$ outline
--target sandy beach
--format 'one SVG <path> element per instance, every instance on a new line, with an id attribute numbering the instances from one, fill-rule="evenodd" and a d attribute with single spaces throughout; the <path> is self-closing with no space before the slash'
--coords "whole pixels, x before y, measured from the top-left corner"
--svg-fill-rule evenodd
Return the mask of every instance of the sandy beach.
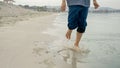
<path id="1" fill-rule="evenodd" d="M 76 61 L 75 57 L 81 54 L 79 53 L 77 53 L 68 46 L 65 45 L 68 45 L 67 42 L 59 37 L 64 38 L 66 37 L 60 37 L 65 35 L 62 32 L 65 32 L 65 28 L 63 31 L 58 27 L 56 30 L 57 25 L 56 22 L 57 16 L 59 16 L 59 13 L 47 12 L 34 12 L 34 13 L 26 15 L 18 15 L 17 17 L 15 16 L 6 16 L 8 17 L 0 16 L 2 17 L 0 20 L 1 21 L 0 26 L 0 64 L 0 68 L 62 68 L 76 68 L 77 64 L 77 59 Z M 89 52 L 84 52 L 84 54 L 87 54 Z M 60 32 L 62 34 L 59 36 Z M 64 41 L 66 42 L 63 42 Z"/>
<path id="2" fill-rule="evenodd" d="M 52 27 L 55 19 L 57 15 L 57 13 L 49 12 L 39 12 L 26 9 L 20 7 L 15 5 L 10 4 L 6 4 L 2 2 L 0 2 L 0 68 L 53 68 L 54 63 L 50 63 L 52 62 L 47 60 L 51 59 L 51 55 L 52 54 L 48 55 L 49 52 L 47 48 L 48 48 L 48 44 L 52 42 L 55 38 L 56 37 L 48 34 L 43 33 L 43 32 Z M 42 56 L 41 58 L 41 53 L 43 53 Z"/>
<path id="3" fill-rule="evenodd" d="M 90 13 L 88 16 L 88 24 L 86 32 L 83 36 L 83 37 L 80 44 L 80 51 L 75 51 L 73 48 L 73 44 L 75 40 L 76 35 L 76 31 L 73 31 L 72 35 L 71 40 L 67 40 L 65 37 L 65 33 L 67 29 L 67 12 L 63 13 L 43 12 L 38 12 L 19 7 L 19 6 L 8 4 L 7 5 L 1 2 L 0 3 L 0 68 L 120 68 L 120 64 L 119 66 L 120 61 L 119 56 L 120 58 L 120 42 L 119 44 L 120 38 L 120 31 L 117 29 L 120 29 L 119 25 L 120 15 L 119 13 L 98 14 Z"/>
<path id="4" fill-rule="evenodd" d="M 108 25 L 110 26 L 106 28 L 103 30 L 99 28 L 104 27 L 101 23 L 98 27 L 97 24 L 98 23 L 90 24 L 86 33 L 83 37 L 80 48 L 81 47 L 82 47 L 80 52 L 77 52 L 72 49 L 71 45 L 73 44 L 75 36 L 75 32 L 73 33 L 72 38 L 70 41 L 67 41 L 64 36 L 65 33 L 67 28 L 66 27 L 66 21 L 64 20 L 66 16 L 64 13 L 54 13 L 44 12 L 40 12 L 38 16 L 38 12 L 36 15 L 31 15 L 26 16 L 26 19 L 21 20 L 15 21 L 15 23 L 12 22 L 6 25 L 0 27 L 0 68 L 77 68 L 81 67 L 86 68 L 97 68 L 95 67 L 102 68 L 111 68 L 116 67 L 114 68 L 119 68 L 119 60 L 118 59 L 120 55 L 119 48 L 119 32 L 110 33 L 113 31 L 111 31 L 113 26 L 113 24 L 112 23 L 106 24 L 103 21 L 104 25 Z M 117 27 L 113 29 L 117 29 L 119 23 L 117 22 L 114 25 Z M 108 31 L 109 32 L 104 32 L 104 30 Z M 91 23 L 93 21 L 89 19 Z M 90 26 L 92 27 L 94 28 L 90 28 Z M 90 15 L 93 16 L 95 15 Z"/>
<path id="5" fill-rule="evenodd" d="M 48 42 L 48 43 L 52 41 L 54 39 L 53 37 L 42 33 L 42 31 L 46 30 L 46 28 L 51 27 L 51 23 L 53 23 L 53 21 L 55 18 L 56 14 L 46 13 L 43 17 L 42 15 L 38 17 L 32 17 L 26 20 L 17 22 L 17 23 L 11 25 L 7 25 L 3 27 L 0 27 L 0 61 L 1 59 L 0 64 L 0 68 L 41 68 L 41 67 L 37 62 L 36 60 L 39 60 L 34 56 L 33 52 L 34 50 L 36 54 L 37 52 L 35 48 L 35 47 L 39 46 L 36 44 L 41 43 Z M 47 46 L 42 45 L 43 48 Z M 44 68 L 43 66 L 42 68 Z M 39 48 L 38 49 L 39 51 Z M 42 61 L 42 58 L 41 59 Z"/>

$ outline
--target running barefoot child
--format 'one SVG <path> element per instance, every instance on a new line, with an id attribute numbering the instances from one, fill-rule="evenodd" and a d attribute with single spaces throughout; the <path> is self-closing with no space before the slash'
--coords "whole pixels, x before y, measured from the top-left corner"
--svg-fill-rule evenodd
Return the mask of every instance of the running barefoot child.
<path id="1" fill-rule="evenodd" d="M 88 11 L 90 4 L 90 0 L 62 0 L 61 9 L 61 11 L 65 11 L 66 9 L 66 2 L 67 4 L 69 9 L 68 16 L 68 29 L 66 33 L 66 38 L 68 39 L 72 38 L 71 37 L 72 30 L 77 29 L 76 38 L 74 45 L 75 48 L 79 48 L 79 43 L 83 34 L 84 33 L 86 29 L 87 23 L 86 18 L 87 20 Z M 99 5 L 96 0 L 93 0 L 93 4 L 95 9 L 96 9 L 100 6 Z"/>

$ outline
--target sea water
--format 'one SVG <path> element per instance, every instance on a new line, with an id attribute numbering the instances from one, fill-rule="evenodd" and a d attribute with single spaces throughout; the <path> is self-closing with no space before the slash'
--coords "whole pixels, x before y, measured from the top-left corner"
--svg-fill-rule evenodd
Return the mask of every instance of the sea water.
<path id="1" fill-rule="evenodd" d="M 86 32 L 84 34 L 80 43 L 80 48 L 88 49 L 89 51 L 89 55 L 87 52 L 87 56 L 79 60 L 83 62 L 74 61 L 75 65 L 72 66 L 75 66 L 71 68 L 120 68 L 120 13 L 89 13 L 87 20 L 88 25 L 87 26 Z M 48 34 L 56 37 L 57 38 L 52 44 L 49 48 L 57 53 L 57 51 L 58 51 L 64 48 L 63 45 L 69 46 L 73 45 L 76 37 L 76 30 L 73 31 L 71 38 L 71 40 L 66 40 L 65 35 L 65 34 L 67 30 L 67 13 L 59 13 L 54 21 L 53 26 L 54 27 L 50 28 L 45 32 L 43 33 L 48 33 Z M 69 60 L 67 61 L 71 61 L 71 63 L 68 62 L 68 64 L 72 64 L 72 62 L 74 60 Z M 78 59 L 81 56 L 77 56 Z M 64 68 L 66 68 L 66 66 L 63 65 Z M 62 55 L 66 55 L 66 52 L 65 54 Z M 59 58 L 58 62 L 60 60 Z"/>

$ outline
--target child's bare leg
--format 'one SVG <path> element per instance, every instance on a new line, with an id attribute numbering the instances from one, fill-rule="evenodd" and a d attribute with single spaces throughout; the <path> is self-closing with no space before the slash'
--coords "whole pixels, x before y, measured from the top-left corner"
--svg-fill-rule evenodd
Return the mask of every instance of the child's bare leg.
<path id="1" fill-rule="evenodd" d="M 72 30 L 68 29 L 66 34 L 66 38 L 68 39 L 72 38 L 71 37 Z"/>
<path id="2" fill-rule="evenodd" d="M 77 32 L 76 35 L 76 39 L 74 45 L 75 47 L 79 47 L 79 43 L 81 39 L 83 33 L 81 33 Z"/>

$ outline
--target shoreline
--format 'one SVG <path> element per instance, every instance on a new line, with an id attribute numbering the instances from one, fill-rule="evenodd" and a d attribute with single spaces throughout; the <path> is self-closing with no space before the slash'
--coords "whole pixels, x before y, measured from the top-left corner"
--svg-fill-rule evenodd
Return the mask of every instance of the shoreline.
<path id="1" fill-rule="evenodd" d="M 1 16 L 0 19 L 0 27 L 8 25 L 12 25 L 16 23 L 16 22 L 23 21 L 27 20 L 31 18 L 35 18 L 40 16 L 44 16 L 54 14 L 53 12 L 35 12 L 33 13 L 29 13 L 24 15 L 14 16 Z"/>

